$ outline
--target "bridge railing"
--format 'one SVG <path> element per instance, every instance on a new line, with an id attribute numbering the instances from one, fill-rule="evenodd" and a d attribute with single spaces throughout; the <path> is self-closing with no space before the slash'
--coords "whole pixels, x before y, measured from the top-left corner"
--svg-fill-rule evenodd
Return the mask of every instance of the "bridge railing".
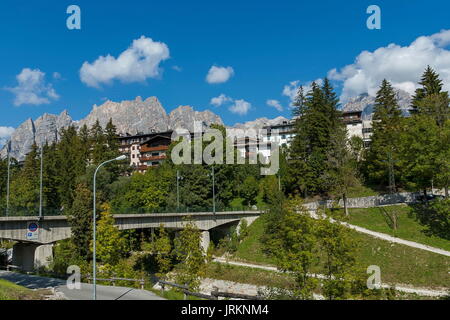
<path id="1" fill-rule="evenodd" d="M 0 217 L 11 216 L 38 216 L 39 214 L 39 208 L 31 207 L 13 207 L 8 209 L 8 213 L 6 209 L 7 208 L 0 208 Z M 64 215 L 67 213 L 64 209 L 58 208 L 43 207 L 42 212 L 44 216 L 55 216 Z"/>
<path id="2" fill-rule="evenodd" d="M 189 213 L 210 212 L 214 211 L 214 207 L 183 207 L 185 206 L 177 208 L 175 207 L 151 208 L 112 208 L 112 214 L 142 214 L 163 213 Z M 258 208 L 253 208 L 245 206 L 235 206 L 225 207 L 219 206 L 221 207 L 216 207 L 214 212 L 227 212 L 238 211 L 251 212 L 258 211 Z"/>
<path id="3" fill-rule="evenodd" d="M 112 214 L 144 214 L 167 213 L 189 213 L 210 212 L 214 211 L 214 207 L 187 207 L 183 206 L 178 208 L 174 207 L 150 208 L 112 208 Z M 15 207 L 8 210 L 8 216 L 29 216 L 33 217 L 39 215 L 39 208 L 25 208 Z M 219 206 L 215 208 L 215 213 L 216 212 L 230 212 L 235 211 L 252 212 L 260 210 L 260 208 L 244 206 Z M 58 216 L 67 214 L 67 210 L 60 208 L 43 207 L 43 216 Z M 6 216 L 6 209 L 0 207 L 0 217 Z"/>

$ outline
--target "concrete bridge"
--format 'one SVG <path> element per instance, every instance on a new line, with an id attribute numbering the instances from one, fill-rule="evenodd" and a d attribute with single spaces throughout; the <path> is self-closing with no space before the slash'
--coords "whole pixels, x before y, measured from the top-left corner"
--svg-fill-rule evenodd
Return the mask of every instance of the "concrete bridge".
<path id="1" fill-rule="evenodd" d="M 14 246 L 13 251 L 13 265 L 20 266 L 23 270 L 30 271 L 36 268 L 47 265 L 52 257 L 52 250 L 53 244 L 57 241 L 69 238 L 71 235 L 71 229 L 66 216 L 46 216 L 39 220 L 36 216 L 12 216 L 10 217 L 0 217 L 0 239 L 18 241 Z M 244 218 L 250 225 L 261 213 L 261 211 L 231 211 L 227 212 L 171 213 L 135 214 L 122 214 L 114 215 L 115 223 L 119 230 L 159 228 L 161 224 L 166 228 L 179 230 L 184 228 L 185 224 L 184 218 L 190 216 L 195 224 L 202 233 L 202 245 L 205 250 L 208 246 L 210 241 L 210 230 L 222 226 L 230 224 L 239 224 Z"/>

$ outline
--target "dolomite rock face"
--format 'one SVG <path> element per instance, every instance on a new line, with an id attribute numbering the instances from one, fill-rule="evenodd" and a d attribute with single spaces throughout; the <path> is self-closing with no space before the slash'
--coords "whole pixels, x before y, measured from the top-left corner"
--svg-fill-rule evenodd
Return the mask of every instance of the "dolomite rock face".
<path id="1" fill-rule="evenodd" d="M 77 125 L 80 129 L 84 124 L 90 129 L 98 119 L 100 125 L 104 128 L 111 118 L 117 129 L 118 133 L 123 134 L 127 133 L 133 135 L 140 133 L 148 133 L 154 131 L 168 131 L 168 117 L 163 107 L 156 97 L 150 97 L 143 101 L 140 96 L 133 100 L 118 102 L 108 101 L 100 106 L 94 106 L 90 114 L 84 119 L 78 122 Z"/>
<path id="2" fill-rule="evenodd" d="M 45 114 L 35 120 L 29 119 L 20 125 L 12 134 L 10 139 L 11 151 L 11 156 L 21 161 L 30 150 L 34 142 L 40 145 L 46 142 L 51 143 L 57 141 L 60 137 L 62 129 L 73 125 L 78 129 L 85 125 L 89 128 L 98 120 L 101 126 L 104 128 L 111 118 L 117 128 L 117 132 L 122 135 L 127 134 L 134 135 L 140 133 L 160 132 L 170 130 L 179 127 L 187 129 L 191 131 L 194 129 L 194 121 L 200 122 L 204 128 L 213 124 L 223 124 L 222 120 L 219 116 L 208 110 L 200 112 L 194 111 L 192 107 L 188 106 L 180 106 L 174 110 L 168 115 L 159 101 L 156 97 L 150 97 L 144 100 L 140 96 L 135 99 L 118 102 L 108 101 L 100 106 L 94 105 L 92 110 L 86 118 L 74 122 L 65 110 L 59 115 Z M 7 155 L 7 149 L 5 145 L 0 152 L 0 157 L 4 159 Z"/>
<path id="3" fill-rule="evenodd" d="M 28 119 L 17 128 L 12 134 L 10 140 L 11 152 L 11 156 L 19 160 L 23 160 L 25 156 L 30 150 L 33 143 L 40 145 L 47 143 L 45 142 L 51 143 L 57 140 L 62 130 L 63 129 L 69 127 L 73 122 L 66 110 L 59 115 L 54 115 L 46 113 L 34 121 L 32 119 Z M 6 146 L 0 151 L 0 157 L 4 159 L 7 155 L 7 150 Z"/>
<path id="4" fill-rule="evenodd" d="M 188 106 L 180 106 L 173 110 L 169 115 L 169 129 L 174 130 L 179 128 L 188 129 L 191 133 L 194 129 L 194 123 L 196 122 L 200 123 L 203 129 L 210 126 L 212 124 L 218 124 L 223 125 L 222 119 L 211 111 L 207 110 L 201 112 L 197 111 L 194 111 L 192 107 Z"/>
<path id="5" fill-rule="evenodd" d="M 282 124 L 284 122 L 289 122 L 289 119 L 288 119 L 284 117 L 280 116 L 273 119 L 269 119 L 264 117 L 262 118 L 258 118 L 252 121 L 250 121 L 243 123 L 238 123 L 234 125 L 234 128 L 241 129 L 261 129 L 266 126 L 270 126 Z"/>
<path id="6" fill-rule="evenodd" d="M 371 96 L 367 94 L 363 94 L 356 97 L 351 98 L 345 105 L 342 110 L 345 112 L 358 111 L 362 111 L 362 115 L 365 120 L 371 120 L 374 111 L 375 97 Z M 409 93 L 405 91 L 401 90 L 396 90 L 396 93 L 399 106 L 402 111 L 404 115 L 408 115 L 410 107 L 411 101 L 411 97 Z"/>

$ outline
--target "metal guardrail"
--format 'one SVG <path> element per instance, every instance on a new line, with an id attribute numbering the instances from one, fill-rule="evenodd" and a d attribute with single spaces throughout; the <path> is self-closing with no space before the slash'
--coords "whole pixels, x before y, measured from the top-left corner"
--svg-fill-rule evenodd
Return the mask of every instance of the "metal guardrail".
<path id="1" fill-rule="evenodd" d="M 209 300 L 218 300 L 219 297 L 239 299 L 248 300 L 260 300 L 264 299 L 260 296 L 255 296 L 225 292 L 218 291 L 216 286 L 210 295 L 189 291 L 189 288 L 186 286 L 162 280 L 156 280 L 161 286 L 163 292 L 165 289 L 165 285 L 171 286 L 180 289 L 185 294 L 185 300 L 187 295 L 198 297 Z"/>
<path id="2" fill-rule="evenodd" d="M 115 286 L 117 281 L 124 281 L 135 282 L 139 282 L 142 290 L 144 289 L 145 281 L 145 279 L 136 279 L 126 278 L 114 277 L 112 278 L 96 278 L 96 281 L 105 281 L 112 282 L 112 285 Z M 89 276 L 83 277 L 90 282 L 93 278 Z"/>
<path id="3" fill-rule="evenodd" d="M 152 209 L 144 208 L 112 208 L 112 214 L 146 214 L 169 213 L 191 213 L 210 212 L 214 212 L 213 207 L 183 207 L 177 208 L 168 207 L 164 208 L 156 208 Z M 39 210 L 32 208 L 33 209 L 25 208 L 10 208 L 7 216 L 26 216 L 35 217 L 39 215 Z M 250 212 L 260 211 L 264 208 L 253 208 L 242 206 L 238 207 L 216 207 L 215 212 L 231 212 L 235 211 Z M 60 216 L 67 215 L 67 210 L 64 210 L 52 208 L 43 208 L 43 216 Z M 6 217 L 6 209 L 0 210 L 0 217 Z"/>

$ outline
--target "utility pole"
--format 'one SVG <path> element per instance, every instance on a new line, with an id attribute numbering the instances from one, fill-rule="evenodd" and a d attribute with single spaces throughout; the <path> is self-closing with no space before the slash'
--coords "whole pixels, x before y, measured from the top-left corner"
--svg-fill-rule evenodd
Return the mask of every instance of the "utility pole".
<path id="1" fill-rule="evenodd" d="M 11 142 L 8 142 L 7 153 L 7 192 L 6 211 L 6 216 L 10 215 L 9 214 L 9 207 L 10 189 L 10 150 Z"/>
<path id="2" fill-rule="evenodd" d="M 215 198 L 215 178 L 214 165 L 212 168 L 212 172 L 213 188 L 213 211 L 214 215 L 216 213 Z"/>
<path id="3" fill-rule="evenodd" d="M 179 174 L 179 170 L 177 170 L 177 178 L 176 176 L 177 182 L 177 211 L 179 210 L 180 202 L 179 184 L 179 182 L 182 178 Z"/>
<path id="4" fill-rule="evenodd" d="M 389 176 L 389 188 L 391 195 L 393 192 L 394 194 L 396 189 L 395 184 L 394 166 L 394 162 L 392 158 L 392 153 L 390 152 L 388 152 L 388 158 Z"/>

